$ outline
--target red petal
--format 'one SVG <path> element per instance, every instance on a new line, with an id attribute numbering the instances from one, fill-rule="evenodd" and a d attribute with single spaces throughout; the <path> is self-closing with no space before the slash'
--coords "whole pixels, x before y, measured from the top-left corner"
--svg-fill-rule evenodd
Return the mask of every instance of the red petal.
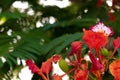
<path id="1" fill-rule="evenodd" d="M 100 49 L 101 47 L 106 45 L 108 41 L 108 37 L 103 34 L 105 33 L 98 32 L 94 32 L 90 30 L 86 31 L 87 30 L 84 30 L 84 34 L 83 38 L 86 43 L 89 47 L 91 49 L 92 48 L 96 49 Z"/>
<path id="2" fill-rule="evenodd" d="M 52 58 L 48 59 L 47 61 L 43 62 L 41 68 L 42 72 L 46 74 L 46 75 L 51 71 L 52 67 Z"/>
<path id="3" fill-rule="evenodd" d="M 113 61 L 109 66 L 109 69 L 111 73 L 115 78 L 115 80 L 120 80 L 120 60 L 115 60 L 117 61 Z"/>
<path id="4" fill-rule="evenodd" d="M 88 71 L 86 70 L 80 70 L 76 71 L 76 73 L 74 75 L 74 80 L 88 80 Z"/>

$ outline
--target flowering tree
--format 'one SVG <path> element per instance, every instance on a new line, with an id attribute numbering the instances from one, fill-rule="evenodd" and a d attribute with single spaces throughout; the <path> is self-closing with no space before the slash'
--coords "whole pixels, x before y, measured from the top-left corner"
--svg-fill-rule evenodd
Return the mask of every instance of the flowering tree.
<path id="1" fill-rule="evenodd" d="M 0 79 L 12 80 L 19 79 L 19 74 L 22 68 L 27 66 L 24 63 L 28 58 L 27 65 L 31 65 L 30 69 L 34 68 L 33 73 L 39 73 L 33 75 L 32 80 L 38 80 L 42 78 L 45 79 L 60 79 L 65 77 L 73 79 L 73 78 L 78 79 L 94 79 L 91 77 L 102 79 L 108 80 L 113 79 L 113 75 L 117 79 L 115 75 L 116 70 L 116 66 L 112 66 L 110 70 L 108 69 L 108 65 L 114 61 L 113 65 L 118 64 L 116 63 L 120 62 L 115 59 L 120 57 L 119 52 L 120 54 L 119 45 L 119 38 L 115 38 L 120 35 L 120 30 L 119 26 L 120 20 L 120 0 L 56 0 L 53 3 L 54 0 L 0 0 Z M 52 66 L 59 66 L 62 70 L 61 74 L 54 74 L 56 69 Z M 87 55 L 91 60 L 91 62 L 83 58 Z M 67 62 L 63 59 L 67 58 Z M 106 26 L 104 25 L 111 26 L 111 28 Z M 83 74 L 84 76 L 78 74 L 77 73 Z M 58 5 L 59 2 L 62 6 Z M 52 4 L 46 4 L 48 2 Z M 50 66 L 46 66 L 47 63 Z"/>

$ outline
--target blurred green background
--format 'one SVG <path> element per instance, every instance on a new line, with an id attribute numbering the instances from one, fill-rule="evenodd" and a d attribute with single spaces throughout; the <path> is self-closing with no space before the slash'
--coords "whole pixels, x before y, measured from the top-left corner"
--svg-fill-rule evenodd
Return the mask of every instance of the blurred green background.
<path id="1" fill-rule="evenodd" d="M 20 70 L 24 67 L 23 60 L 29 59 L 33 59 L 38 66 L 40 66 L 41 62 L 44 61 L 52 55 L 55 54 L 61 54 L 65 57 L 66 48 L 70 49 L 70 45 L 72 41 L 79 40 L 81 40 L 83 35 L 82 30 L 84 28 L 89 29 L 89 27 L 94 25 L 98 22 L 102 22 L 107 26 L 113 27 L 114 33 L 113 37 L 120 36 L 120 1 L 118 0 L 69 0 L 71 1 L 65 0 L 14 0 L 0 0 L 0 80 L 11 80 L 14 78 L 19 78 L 18 74 L 19 74 Z M 34 75 L 32 80 L 38 80 L 39 77 L 35 77 L 38 75 Z M 49 5 L 45 5 L 45 2 L 43 4 L 43 1 L 49 1 Z M 61 4 L 61 6 L 56 4 L 59 3 Z M 51 1 L 51 6 L 50 4 Z"/>

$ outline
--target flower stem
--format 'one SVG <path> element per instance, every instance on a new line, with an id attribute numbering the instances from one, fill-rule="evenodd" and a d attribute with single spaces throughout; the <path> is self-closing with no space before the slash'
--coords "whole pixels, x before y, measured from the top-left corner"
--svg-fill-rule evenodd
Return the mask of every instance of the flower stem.
<path id="1" fill-rule="evenodd" d="M 81 50 L 79 50 L 78 53 L 78 62 L 81 63 L 82 55 L 81 54 Z"/>
<path id="2" fill-rule="evenodd" d="M 70 70 L 69 71 L 62 75 L 60 76 L 62 77 L 66 75 L 67 75 L 75 70 L 75 68 L 74 68 Z"/>
<path id="3" fill-rule="evenodd" d="M 92 79 L 89 80 L 97 80 L 91 75 L 88 76 Z"/>
<path id="4" fill-rule="evenodd" d="M 110 59 L 113 57 L 118 48 L 115 48 L 113 52 L 110 56 Z"/>
<path id="5" fill-rule="evenodd" d="M 40 71 L 42 70 L 39 70 L 38 75 L 40 75 L 41 76 L 43 80 L 48 80 L 45 75 Z"/>
<path id="6" fill-rule="evenodd" d="M 77 62 L 78 62 L 78 60 L 76 54 L 74 54 L 74 57 Z"/>
<path id="7" fill-rule="evenodd" d="M 99 62 L 102 63 L 102 59 L 100 53 L 98 52 L 100 51 L 96 49 L 96 53 L 99 59 Z"/>

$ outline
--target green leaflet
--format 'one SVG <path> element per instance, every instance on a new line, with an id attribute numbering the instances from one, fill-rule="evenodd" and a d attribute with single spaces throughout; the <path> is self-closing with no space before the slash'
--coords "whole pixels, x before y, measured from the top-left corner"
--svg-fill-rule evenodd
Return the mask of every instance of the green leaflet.
<path id="1" fill-rule="evenodd" d="M 47 44 L 43 45 L 42 49 L 41 50 L 42 55 L 43 54 L 47 54 L 48 56 L 49 57 L 53 55 L 54 54 L 59 54 L 63 52 L 61 51 L 65 51 L 65 48 L 71 44 L 71 42 L 75 41 L 76 40 L 81 40 L 82 38 L 83 33 L 76 33 L 72 34 L 69 34 L 61 36 L 57 38 L 56 38 Z M 47 57 L 47 56 L 46 55 L 46 57 Z"/>
<path id="2" fill-rule="evenodd" d="M 3 65 L 3 63 L 1 59 L 0 60 L 0 69 Z"/>

